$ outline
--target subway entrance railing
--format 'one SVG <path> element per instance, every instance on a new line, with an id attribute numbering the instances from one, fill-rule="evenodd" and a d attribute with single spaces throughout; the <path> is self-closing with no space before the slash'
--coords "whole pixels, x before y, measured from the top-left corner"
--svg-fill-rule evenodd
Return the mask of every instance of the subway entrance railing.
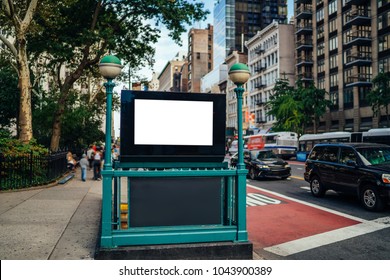
<path id="1" fill-rule="evenodd" d="M 247 242 L 245 202 L 246 197 L 245 182 L 240 186 L 238 178 L 245 177 L 246 171 L 228 168 L 226 163 L 150 163 L 134 164 L 117 162 L 112 170 L 102 170 L 103 180 L 102 227 L 100 244 L 101 248 L 112 248 L 121 246 L 213 242 L 227 241 L 238 242 Z"/>

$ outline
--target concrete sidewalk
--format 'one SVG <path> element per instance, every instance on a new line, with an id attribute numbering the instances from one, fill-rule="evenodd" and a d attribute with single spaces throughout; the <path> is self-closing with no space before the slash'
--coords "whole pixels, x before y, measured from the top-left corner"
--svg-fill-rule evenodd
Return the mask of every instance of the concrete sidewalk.
<path id="1" fill-rule="evenodd" d="M 99 236 L 101 212 L 102 188 L 102 181 L 95 181 L 91 179 L 93 171 L 88 171 L 87 182 L 81 181 L 80 169 L 77 169 L 75 177 L 66 183 L 48 187 L 27 189 L 19 191 L 5 192 L 0 192 L 0 260 L 90 260 L 94 258 L 97 243 Z M 260 256 L 253 252 L 253 259 L 265 259 Z"/>
<path id="2" fill-rule="evenodd" d="M 70 260 L 93 259 L 99 231 L 101 212 L 102 182 L 91 180 L 92 171 L 88 171 L 88 178 L 86 182 L 81 181 L 80 169 L 77 169 L 75 177 L 65 184 L 42 188 L 36 188 L 20 191 L 0 193 L 0 260 L 45 260 L 49 259 L 58 260 Z"/>

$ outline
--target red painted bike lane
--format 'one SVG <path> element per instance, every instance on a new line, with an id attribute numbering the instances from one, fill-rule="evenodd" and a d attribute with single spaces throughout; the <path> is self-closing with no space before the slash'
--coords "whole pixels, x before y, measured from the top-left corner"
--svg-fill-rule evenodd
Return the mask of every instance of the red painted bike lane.
<path id="1" fill-rule="evenodd" d="M 247 196 L 254 196 L 259 195 L 267 197 L 274 201 L 280 201 L 280 204 L 271 204 L 256 206 L 247 206 L 247 227 L 249 236 L 249 240 L 253 243 L 254 249 L 261 249 L 267 247 L 272 246 L 302 238 L 353 225 L 361 222 L 354 220 L 300 203 L 247 186 Z"/>

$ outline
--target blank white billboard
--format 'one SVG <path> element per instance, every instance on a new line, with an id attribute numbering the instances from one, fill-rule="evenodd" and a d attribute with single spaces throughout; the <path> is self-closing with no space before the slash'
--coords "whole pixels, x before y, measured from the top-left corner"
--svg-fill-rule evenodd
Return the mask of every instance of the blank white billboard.
<path id="1" fill-rule="evenodd" d="M 189 101 L 140 99 L 135 99 L 134 107 L 134 145 L 181 145 L 204 146 L 212 146 L 213 142 L 213 101 Z"/>

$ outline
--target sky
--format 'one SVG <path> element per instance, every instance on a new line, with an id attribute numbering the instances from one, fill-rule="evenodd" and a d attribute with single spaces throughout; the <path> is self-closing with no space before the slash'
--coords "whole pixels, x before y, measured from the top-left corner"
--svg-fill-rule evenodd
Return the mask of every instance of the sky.
<path id="1" fill-rule="evenodd" d="M 168 31 L 163 29 L 161 35 L 161 37 L 158 42 L 155 46 L 155 64 L 153 69 L 146 67 L 142 69 L 137 73 L 141 76 L 151 80 L 153 71 L 159 73 L 163 70 L 166 65 L 168 61 L 172 60 L 178 52 L 182 51 L 186 52 L 188 49 L 188 32 L 183 33 L 181 37 L 182 45 L 181 47 L 173 41 L 168 35 Z M 200 1 L 205 3 L 205 9 L 211 11 L 206 21 L 198 23 L 194 26 L 189 26 L 188 30 L 193 27 L 203 29 L 207 27 L 207 24 L 213 24 L 213 14 L 214 0 Z M 119 114 L 115 114 L 114 120 L 115 134 L 117 138 L 119 135 Z M 288 0 L 288 21 L 293 14 L 293 0 Z M 122 84 L 121 86 L 116 88 L 116 90 L 121 90 L 123 86 Z"/>
<path id="2" fill-rule="evenodd" d="M 183 33 L 181 39 L 182 37 L 182 46 L 177 45 L 168 35 L 167 30 L 163 30 L 161 38 L 155 46 L 156 53 L 155 57 L 155 61 L 154 69 L 144 68 L 139 72 L 141 76 L 144 76 L 149 79 L 152 77 L 153 70 L 159 73 L 163 70 L 166 65 L 168 61 L 172 60 L 176 54 L 180 51 L 188 51 L 188 33 Z M 205 9 L 209 10 L 210 13 L 207 20 L 201 23 L 198 23 L 193 27 L 203 29 L 207 27 L 207 24 L 213 24 L 213 12 L 214 0 L 200 1 L 205 3 Z M 288 0 L 288 20 L 293 14 L 293 0 Z M 192 26 L 187 29 L 189 30 Z"/>

